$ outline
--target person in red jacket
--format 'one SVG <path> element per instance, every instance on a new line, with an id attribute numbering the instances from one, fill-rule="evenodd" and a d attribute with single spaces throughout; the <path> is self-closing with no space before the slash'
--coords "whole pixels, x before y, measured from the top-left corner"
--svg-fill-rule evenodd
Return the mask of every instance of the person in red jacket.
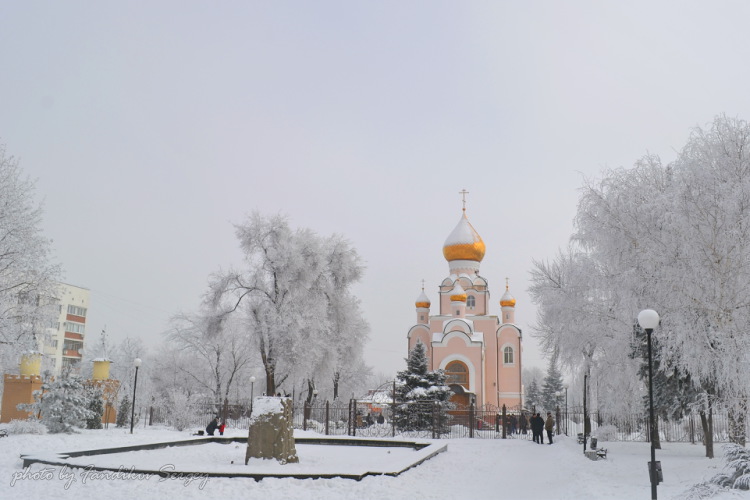
<path id="1" fill-rule="evenodd" d="M 218 428 L 220 435 L 222 435 L 223 436 L 226 425 L 226 421 L 222 421 Z"/>

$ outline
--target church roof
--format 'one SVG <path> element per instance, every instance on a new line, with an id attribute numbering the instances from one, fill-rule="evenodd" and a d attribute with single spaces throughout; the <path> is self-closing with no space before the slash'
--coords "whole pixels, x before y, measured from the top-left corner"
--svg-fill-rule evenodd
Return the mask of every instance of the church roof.
<path id="1" fill-rule="evenodd" d="M 465 291 L 458 281 L 456 281 L 453 289 L 450 293 L 450 300 L 453 301 L 466 302 L 467 299 L 467 295 Z"/>
<path id="2" fill-rule="evenodd" d="M 419 308 L 429 308 L 431 304 L 430 300 L 425 293 L 423 289 L 421 293 L 415 302 L 415 306 Z"/>
<path id="3" fill-rule="evenodd" d="M 479 262 L 483 259 L 485 252 L 485 244 L 477 232 L 469 222 L 464 212 L 458 223 L 445 241 L 443 249 L 443 254 L 447 261 L 466 260 Z"/>

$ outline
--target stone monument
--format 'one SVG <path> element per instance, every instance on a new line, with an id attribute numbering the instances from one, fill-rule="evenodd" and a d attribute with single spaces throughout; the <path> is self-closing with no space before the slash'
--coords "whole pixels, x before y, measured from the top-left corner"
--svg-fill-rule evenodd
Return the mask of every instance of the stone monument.
<path id="1" fill-rule="evenodd" d="M 293 403 L 291 399 L 279 397 L 257 397 L 253 402 L 253 408 L 250 420 L 249 433 L 245 461 L 246 466 L 250 458 L 275 459 L 282 464 L 299 462 L 294 441 L 292 422 L 293 422 Z"/>

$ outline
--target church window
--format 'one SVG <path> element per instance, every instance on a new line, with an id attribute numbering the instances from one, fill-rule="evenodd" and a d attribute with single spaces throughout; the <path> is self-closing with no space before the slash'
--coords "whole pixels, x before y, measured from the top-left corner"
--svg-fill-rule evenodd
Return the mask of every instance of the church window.
<path id="1" fill-rule="evenodd" d="M 513 348 L 510 346 L 506 346 L 503 351 L 503 354 L 504 364 L 513 364 L 514 362 L 514 355 Z"/>
<path id="2" fill-rule="evenodd" d="M 506 318 L 504 319 L 509 320 L 509 313 L 506 313 Z"/>
<path id="3" fill-rule="evenodd" d="M 475 306 L 475 297 L 473 296 L 469 296 L 467 297 L 467 301 L 466 303 L 468 308 L 474 308 Z"/>
<path id="4" fill-rule="evenodd" d="M 424 321 L 424 315 L 420 315 L 420 321 Z"/>
<path id="5" fill-rule="evenodd" d="M 452 361 L 445 367 L 446 379 L 446 384 L 457 384 L 467 386 L 469 381 L 468 374 L 468 370 L 465 364 L 460 361 Z"/>

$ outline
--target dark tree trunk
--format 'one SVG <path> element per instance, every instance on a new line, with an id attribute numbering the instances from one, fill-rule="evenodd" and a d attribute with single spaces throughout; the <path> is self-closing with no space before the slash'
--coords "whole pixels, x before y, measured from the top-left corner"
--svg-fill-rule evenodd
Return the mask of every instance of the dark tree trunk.
<path id="1" fill-rule="evenodd" d="M 700 410 L 700 416 L 704 439 L 706 458 L 714 458 L 713 443 L 713 432 L 712 409 L 709 403 L 709 409 L 707 414 L 704 410 Z"/>
<path id="2" fill-rule="evenodd" d="M 660 443 L 659 428 L 659 415 L 655 413 L 653 427 L 652 425 L 653 431 L 651 438 L 654 449 L 661 449 Z"/>

